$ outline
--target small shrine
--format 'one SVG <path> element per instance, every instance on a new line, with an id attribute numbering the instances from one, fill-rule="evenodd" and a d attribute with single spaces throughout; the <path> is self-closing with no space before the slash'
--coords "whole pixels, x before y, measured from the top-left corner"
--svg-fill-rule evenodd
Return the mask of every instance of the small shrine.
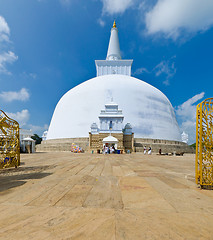
<path id="1" fill-rule="evenodd" d="M 101 111 L 99 117 L 98 115 L 99 121 L 99 128 L 97 123 L 92 123 L 91 127 L 91 131 L 89 133 L 89 144 L 90 150 L 96 151 L 101 153 L 104 147 L 104 146 L 109 147 L 113 146 L 117 150 L 128 152 L 132 152 L 134 148 L 134 134 L 132 131 L 131 123 L 127 123 L 123 129 L 124 116 L 122 112 L 118 107 L 117 103 L 113 102 L 112 98 L 110 103 L 105 104 L 105 109 Z"/>

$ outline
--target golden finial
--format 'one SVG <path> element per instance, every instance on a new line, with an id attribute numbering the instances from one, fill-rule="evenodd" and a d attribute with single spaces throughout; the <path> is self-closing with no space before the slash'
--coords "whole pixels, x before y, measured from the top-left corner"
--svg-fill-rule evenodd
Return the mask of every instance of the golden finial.
<path id="1" fill-rule="evenodd" d="M 116 28 L 116 23 L 114 19 L 113 28 Z"/>

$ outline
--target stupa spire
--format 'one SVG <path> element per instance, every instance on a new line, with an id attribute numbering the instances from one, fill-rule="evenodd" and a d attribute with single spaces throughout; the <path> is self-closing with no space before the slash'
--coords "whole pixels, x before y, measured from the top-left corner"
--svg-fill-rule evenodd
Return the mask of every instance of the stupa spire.
<path id="1" fill-rule="evenodd" d="M 111 30 L 111 34 L 108 48 L 107 56 L 106 60 L 119 60 L 121 59 L 120 48 L 118 34 L 118 30 L 116 26 L 116 22 L 114 20 L 113 27 Z"/>
<path id="2" fill-rule="evenodd" d="M 114 19 L 113 28 L 116 28 L 116 23 Z"/>
<path id="3" fill-rule="evenodd" d="M 120 49 L 119 42 L 118 34 L 118 30 L 116 26 L 116 22 L 114 20 L 113 25 L 111 29 L 111 33 L 110 38 L 107 55 L 106 60 L 95 60 L 96 68 L 97 72 L 97 76 L 107 75 L 114 74 L 119 74 L 124 75 L 131 76 L 131 68 L 133 60 L 121 59 Z"/>

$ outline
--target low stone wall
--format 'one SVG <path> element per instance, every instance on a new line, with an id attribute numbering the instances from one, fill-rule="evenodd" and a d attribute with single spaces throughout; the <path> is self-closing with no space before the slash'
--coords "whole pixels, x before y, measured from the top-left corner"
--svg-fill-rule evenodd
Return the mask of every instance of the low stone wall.
<path id="1" fill-rule="evenodd" d="M 163 140 L 157 139 L 153 139 L 135 138 L 134 140 L 134 144 L 135 152 L 143 152 L 144 146 L 148 147 L 147 148 L 147 150 L 150 146 L 152 148 L 152 152 L 157 153 L 159 152 L 159 149 L 161 149 L 162 153 L 174 153 L 174 152 L 178 153 L 182 152 L 187 153 L 194 153 L 195 151 L 194 149 L 185 143 L 177 141 Z M 72 143 L 74 143 L 78 145 L 85 151 L 89 151 L 89 138 L 69 138 L 65 139 L 55 139 L 42 141 L 40 145 L 36 145 L 36 151 L 39 152 L 44 152 L 63 151 L 70 151 Z"/>
<path id="2" fill-rule="evenodd" d="M 71 147 L 72 143 L 74 143 L 81 147 L 84 151 L 88 151 L 89 145 L 89 138 L 68 138 L 64 139 L 54 139 L 42 141 L 41 144 L 37 145 L 36 146 L 36 152 L 41 152 L 66 151 L 71 151 Z"/>
<path id="3" fill-rule="evenodd" d="M 135 138 L 134 140 L 135 152 L 143 152 L 144 150 L 145 145 L 147 149 L 150 147 L 152 148 L 152 152 L 158 153 L 160 148 L 162 153 L 175 153 L 173 152 L 180 153 L 182 152 L 187 153 L 195 153 L 195 150 L 187 144 L 182 142 L 176 141 L 165 140 L 155 139 L 151 139 Z"/>

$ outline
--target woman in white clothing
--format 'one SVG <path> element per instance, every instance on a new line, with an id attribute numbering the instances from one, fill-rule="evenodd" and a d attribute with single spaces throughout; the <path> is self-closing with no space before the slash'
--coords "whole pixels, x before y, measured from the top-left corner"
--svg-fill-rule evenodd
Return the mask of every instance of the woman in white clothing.
<path id="1" fill-rule="evenodd" d="M 146 145 L 144 148 L 144 154 L 146 154 Z"/>

